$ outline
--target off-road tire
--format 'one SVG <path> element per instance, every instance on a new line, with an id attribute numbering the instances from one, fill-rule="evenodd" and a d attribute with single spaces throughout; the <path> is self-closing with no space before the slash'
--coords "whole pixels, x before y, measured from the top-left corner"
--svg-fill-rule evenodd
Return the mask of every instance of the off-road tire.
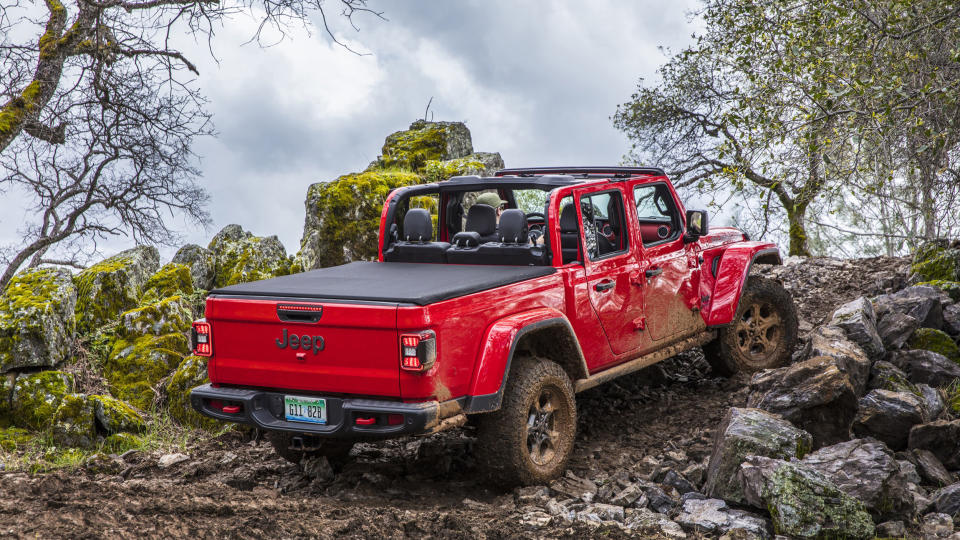
<path id="1" fill-rule="evenodd" d="M 481 415 L 478 433 L 477 457 L 480 466 L 489 481 L 503 487 L 546 483 L 560 476 L 565 469 L 573 449 L 577 422 L 576 403 L 571 379 L 560 366 L 550 360 L 534 357 L 519 357 L 513 359 L 500 409 L 495 412 Z"/>
<path id="2" fill-rule="evenodd" d="M 776 281 L 756 276 L 750 276 L 744 289 L 737 312 L 731 324 L 720 329 L 718 338 L 703 346 L 705 357 L 716 375 L 729 376 L 739 372 L 751 373 L 766 369 L 780 367 L 789 362 L 797 341 L 798 329 L 798 316 L 792 296 Z"/>
<path id="3" fill-rule="evenodd" d="M 353 441 L 337 439 L 326 439 L 320 442 L 320 449 L 306 451 L 291 449 L 291 440 L 297 434 L 277 431 L 270 431 L 264 436 L 273 446 L 277 454 L 294 464 L 298 464 L 306 457 L 326 456 L 332 462 L 342 462 L 346 460 L 354 444 Z"/>

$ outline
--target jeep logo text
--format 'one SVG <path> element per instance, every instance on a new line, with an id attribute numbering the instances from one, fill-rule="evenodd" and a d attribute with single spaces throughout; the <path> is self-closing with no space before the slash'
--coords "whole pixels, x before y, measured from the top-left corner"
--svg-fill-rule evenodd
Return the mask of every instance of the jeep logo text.
<path id="1" fill-rule="evenodd" d="M 282 332 L 282 337 L 275 340 L 277 347 L 283 350 L 289 346 L 293 350 L 300 349 L 307 351 L 312 350 L 314 355 L 324 349 L 325 344 L 322 336 L 313 336 L 305 335 L 299 336 L 295 334 L 288 334 L 288 330 L 284 328 Z"/>

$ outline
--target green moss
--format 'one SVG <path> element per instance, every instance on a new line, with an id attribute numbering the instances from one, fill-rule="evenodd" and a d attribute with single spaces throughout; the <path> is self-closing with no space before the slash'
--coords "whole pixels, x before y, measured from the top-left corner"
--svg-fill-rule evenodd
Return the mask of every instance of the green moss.
<path id="1" fill-rule="evenodd" d="M 14 276 L 0 296 L 0 371 L 29 367 L 51 367 L 64 361 L 68 357 L 70 344 L 74 333 L 74 310 L 76 302 L 76 293 L 70 275 L 66 270 L 50 268 L 37 268 L 23 271 Z"/>
<path id="2" fill-rule="evenodd" d="M 276 236 L 258 237 L 253 235 L 236 225 L 229 225 L 216 235 L 209 246 L 215 257 L 214 287 L 223 287 L 239 283 L 254 281 L 290 274 L 291 259 L 287 257 L 285 249 Z"/>
<path id="3" fill-rule="evenodd" d="M 13 376 L 12 375 L 4 375 L 0 376 L 0 428 L 9 427 L 12 423 L 11 403 L 13 384 Z"/>
<path id="4" fill-rule="evenodd" d="M 52 436 L 57 445 L 82 448 L 93 448 L 97 442 L 97 436 L 94 407 L 85 395 L 79 394 L 71 394 L 64 397 L 53 418 L 52 424 Z"/>
<path id="5" fill-rule="evenodd" d="M 103 367 L 104 375 L 109 384 L 111 392 L 114 396 L 142 410 L 151 410 L 155 396 L 154 387 L 177 367 L 188 352 L 189 346 L 185 335 L 177 333 L 158 336 L 146 335 L 133 340 L 121 339 L 114 344 L 113 351 Z"/>
<path id="6" fill-rule="evenodd" d="M 99 428 L 109 434 L 125 432 L 139 433 L 145 429 L 145 422 L 139 411 L 124 402 L 109 396 L 99 395 L 92 395 L 87 399 L 92 403 Z"/>
<path id="7" fill-rule="evenodd" d="M 174 333 L 184 333 L 189 331 L 193 318 L 193 311 L 188 301 L 178 296 L 173 296 L 124 312 L 120 317 L 120 323 L 116 330 L 118 335 L 124 338 L 130 339 L 149 334 L 157 336 Z"/>
<path id="8" fill-rule="evenodd" d="M 418 121 L 412 124 L 408 130 L 397 132 L 388 136 L 382 149 L 382 155 L 377 163 L 379 168 L 404 168 L 412 170 L 418 170 L 424 167 L 428 161 L 433 160 L 439 161 L 445 159 L 448 147 L 447 140 L 450 135 L 451 125 L 447 123 Z"/>
<path id="9" fill-rule="evenodd" d="M 138 305 L 144 283 L 154 272 L 158 264 L 159 256 L 156 248 L 142 246 L 123 252 L 94 265 L 75 276 L 74 280 L 78 292 L 77 296 L 76 327 L 78 332 L 91 333 L 101 326 L 114 321 L 119 314 Z"/>
<path id="10" fill-rule="evenodd" d="M 956 281 L 940 280 L 933 280 L 918 283 L 917 285 L 935 287 L 945 292 L 956 302 L 960 302 L 960 282 Z"/>
<path id="11" fill-rule="evenodd" d="M 62 402 L 65 396 L 73 392 L 74 382 L 72 374 L 59 371 L 44 371 L 18 376 L 15 381 L 12 396 L 11 410 L 14 424 L 27 429 L 40 429 L 49 425 Z"/>
<path id="12" fill-rule="evenodd" d="M 935 352 L 944 356 L 956 363 L 960 364 L 960 349 L 950 336 L 943 331 L 929 328 L 919 328 L 913 335 L 908 342 L 908 346 L 913 349 L 921 349 Z"/>
<path id="13" fill-rule="evenodd" d="M 449 179 L 454 176 L 458 176 L 472 174 L 481 174 L 485 172 L 486 166 L 483 162 L 467 157 L 444 161 L 432 160 L 427 161 L 422 169 L 422 176 L 426 182 L 437 182 Z"/>
<path id="14" fill-rule="evenodd" d="M 27 430 L 20 428 L 9 427 L 7 428 L 0 428 L 0 449 L 7 452 L 15 452 L 20 448 L 30 443 L 34 436 Z"/>
<path id="15" fill-rule="evenodd" d="M 960 281 L 960 243 L 942 239 L 925 243 L 918 248 L 914 254 L 911 271 L 923 281 Z"/>
<path id="16" fill-rule="evenodd" d="M 141 303 L 150 302 L 173 296 L 185 296 L 194 293 L 193 280 L 190 267 L 182 264 L 168 263 L 146 281 Z"/>
<path id="17" fill-rule="evenodd" d="M 171 377 L 166 387 L 167 402 L 170 416 L 182 425 L 202 428 L 212 430 L 223 427 L 223 423 L 214 419 L 201 415 L 194 410 L 190 402 L 190 391 L 194 388 L 208 382 L 207 373 L 207 359 L 199 356 L 186 357 Z"/>

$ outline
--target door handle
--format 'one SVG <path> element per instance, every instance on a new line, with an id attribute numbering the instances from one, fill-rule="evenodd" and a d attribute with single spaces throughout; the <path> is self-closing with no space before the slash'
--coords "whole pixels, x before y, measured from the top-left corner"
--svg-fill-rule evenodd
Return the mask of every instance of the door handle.
<path id="1" fill-rule="evenodd" d="M 598 283 L 594 286 L 595 290 L 600 292 L 605 291 L 612 289 L 616 284 L 612 281 L 605 281 Z"/>
<path id="2" fill-rule="evenodd" d="M 645 275 L 647 278 L 651 278 L 659 275 L 663 272 L 662 268 L 657 267 L 653 267 L 653 268 L 648 269 L 645 271 Z"/>

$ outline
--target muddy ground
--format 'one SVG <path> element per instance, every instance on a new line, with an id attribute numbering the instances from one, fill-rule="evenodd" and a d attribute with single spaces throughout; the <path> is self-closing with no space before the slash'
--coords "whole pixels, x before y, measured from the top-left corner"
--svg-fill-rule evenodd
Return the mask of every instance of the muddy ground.
<path id="1" fill-rule="evenodd" d="M 547 526 L 534 529 L 523 522 L 524 510 L 512 492 L 499 490 L 480 483 L 470 447 L 473 443 L 470 427 L 429 437 L 357 445 L 348 461 L 333 470 L 307 470 L 281 460 L 257 434 L 232 433 L 194 443 L 172 464 L 162 468 L 159 454 L 132 453 L 101 458 L 79 468 L 34 475 L 20 472 L 0 472 L 0 536 L 28 538 L 251 537 L 299 538 L 368 537 L 502 538 L 513 537 L 628 537 L 632 533 L 616 528 L 596 528 L 555 519 Z M 636 471 L 648 456 L 682 466 L 706 462 L 713 430 L 730 406 L 742 406 L 746 400 L 746 378 L 715 379 L 697 353 L 688 353 L 645 372 L 629 376 L 578 395 L 579 432 L 570 469 L 573 474 L 599 482 L 625 471 Z M 853 262 L 811 261 L 774 271 L 796 295 L 803 321 L 817 325 L 835 306 L 864 292 L 871 295 L 902 284 L 906 268 L 903 259 L 876 259 Z"/>

